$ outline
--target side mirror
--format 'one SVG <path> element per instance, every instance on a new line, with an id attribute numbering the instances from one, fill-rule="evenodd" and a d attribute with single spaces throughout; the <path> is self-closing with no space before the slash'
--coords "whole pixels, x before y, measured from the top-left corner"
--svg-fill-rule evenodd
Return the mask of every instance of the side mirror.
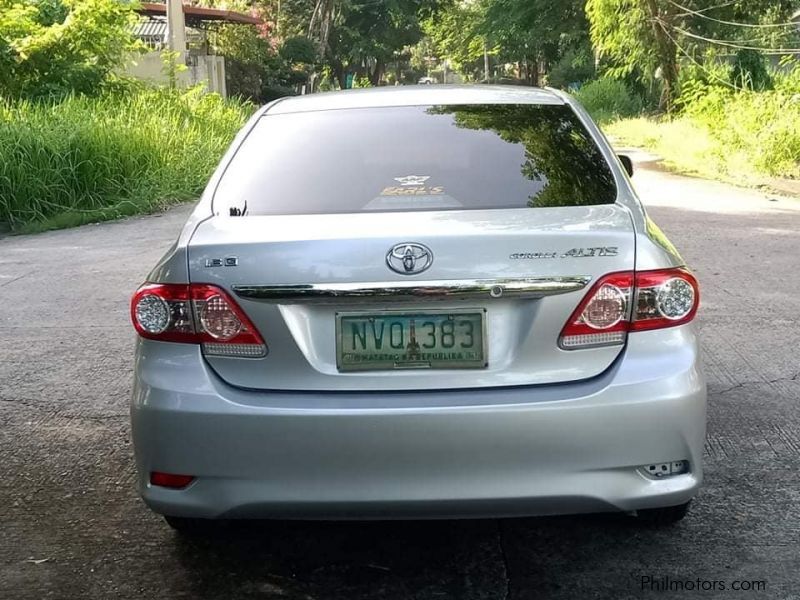
<path id="1" fill-rule="evenodd" d="M 633 163 L 630 157 L 626 155 L 620 154 L 619 153 L 618 157 L 629 177 L 632 177 L 634 172 Z"/>

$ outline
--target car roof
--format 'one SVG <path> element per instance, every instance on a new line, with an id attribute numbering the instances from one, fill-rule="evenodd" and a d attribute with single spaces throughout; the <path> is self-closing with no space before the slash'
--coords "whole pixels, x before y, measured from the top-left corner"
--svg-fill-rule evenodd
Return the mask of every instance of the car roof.
<path id="1" fill-rule="evenodd" d="M 532 87 L 475 84 L 475 85 L 433 85 L 390 86 L 319 93 L 284 98 L 269 106 L 266 111 L 269 115 L 327 110 L 361 108 L 403 106 L 419 106 L 449 104 L 536 104 L 559 105 L 565 103 L 562 97 L 552 90 Z"/>

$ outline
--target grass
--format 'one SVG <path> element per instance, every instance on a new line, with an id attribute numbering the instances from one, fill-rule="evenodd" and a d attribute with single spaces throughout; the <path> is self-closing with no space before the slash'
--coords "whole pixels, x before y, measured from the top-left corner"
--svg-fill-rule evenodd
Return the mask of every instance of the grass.
<path id="1" fill-rule="evenodd" d="M 137 89 L 93 98 L 69 97 L 59 102 L 43 103 L 0 101 L 0 221 L 13 231 L 24 233 L 77 225 L 162 209 L 170 204 L 196 198 L 228 145 L 251 111 L 251 106 L 203 93 L 198 89 L 183 91 L 143 88 Z"/>
<path id="2" fill-rule="evenodd" d="M 673 119 L 662 119 L 643 117 L 622 119 L 606 123 L 603 128 L 617 146 L 631 146 L 644 148 L 662 157 L 667 167 L 678 172 L 750 186 L 774 186 L 777 179 L 800 180 L 800 100 L 796 95 L 775 91 L 770 92 L 709 93 L 694 103 L 687 106 L 681 116 Z"/>
<path id="3" fill-rule="evenodd" d="M 737 151 L 721 154 L 719 144 L 706 128 L 687 118 L 665 121 L 644 117 L 617 120 L 602 127 L 604 131 L 613 141 L 615 146 L 643 148 L 662 157 L 666 167 L 677 172 L 712 179 L 720 179 L 743 185 L 755 185 L 763 180 L 763 175 L 752 165 L 747 152 Z"/>

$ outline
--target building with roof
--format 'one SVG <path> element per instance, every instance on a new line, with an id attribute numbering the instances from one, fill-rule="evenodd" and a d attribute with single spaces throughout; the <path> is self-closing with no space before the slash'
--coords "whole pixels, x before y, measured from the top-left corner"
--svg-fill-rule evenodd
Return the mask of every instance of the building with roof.
<path id="1" fill-rule="evenodd" d="M 209 91 L 226 96 L 227 89 L 224 57 L 214 55 L 208 39 L 209 30 L 216 24 L 225 23 L 247 25 L 257 25 L 261 23 L 260 18 L 233 11 L 203 7 L 190 4 L 184 4 L 179 0 L 168 0 L 164 3 L 152 2 L 142 2 L 137 9 L 141 17 L 133 31 L 135 36 L 143 42 L 149 51 L 135 57 L 125 71 L 128 75 L 157 84 L 167 84 L 174 78 L 175 83 L 182 86 L 190 86 L 203 83 Z M 185 65 L 185 69 L 179 67 L 171 70 L 165 67 L 164 51 L 174 52 L 175 65 Z"/>

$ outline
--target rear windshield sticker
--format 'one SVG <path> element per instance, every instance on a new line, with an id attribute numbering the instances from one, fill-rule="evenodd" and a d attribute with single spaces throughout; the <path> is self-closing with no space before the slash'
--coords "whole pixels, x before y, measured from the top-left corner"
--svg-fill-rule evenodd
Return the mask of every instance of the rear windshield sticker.
<path id="1" fill-rule="evenodd" d="M 403 186 L 416 186 L 423 185 L 431 176 L 408 175 L 403 177 L 396 177 L 393 179 L 399 183 Z"/>
<path id="2" fill-rule="evenodd" d="M 382 196 L 419 196 L 442 195 L 445 193 L 443 186 L 417 186 L 411 187 L 391 186 L 383 189 L 380 194 Z"/>

